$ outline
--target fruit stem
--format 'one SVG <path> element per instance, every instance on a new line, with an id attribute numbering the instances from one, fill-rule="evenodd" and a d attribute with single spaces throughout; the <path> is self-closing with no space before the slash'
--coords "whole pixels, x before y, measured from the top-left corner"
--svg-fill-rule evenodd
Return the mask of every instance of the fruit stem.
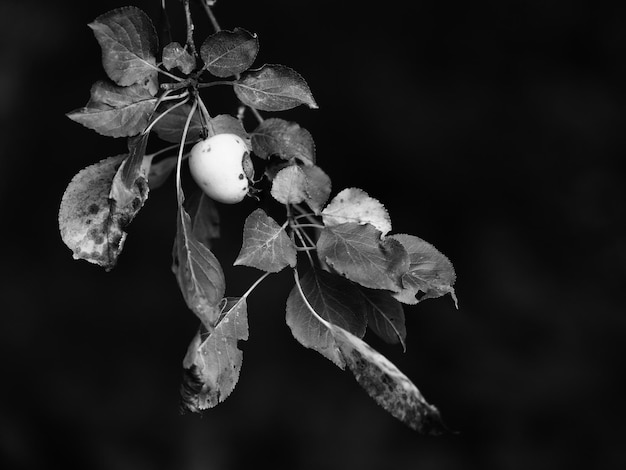
<path id="1" fill-rule="evenodd" d="M 183 156 L 185 144 L 192 117 L 196 110 L 198 101 L 194 100 L 184 126 L 178 155 L 176 171 L 176 187 L 178 203 L 179 207 L 179 211 L 182 210 L 182 205 L 184 201 L 184 196 L 182 192 L 181 177 L 182 156 Z"/>

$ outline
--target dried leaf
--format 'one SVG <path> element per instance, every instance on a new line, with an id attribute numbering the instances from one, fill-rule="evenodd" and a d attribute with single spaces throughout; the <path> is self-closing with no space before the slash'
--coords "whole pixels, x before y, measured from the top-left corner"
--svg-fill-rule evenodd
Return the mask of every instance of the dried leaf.
<path id="1" fill-rule="evenodd" d="M 418 432 L 425 434 L 437 435 L 444 432 L 445 428 L 437 408 L 427 402 L 414 384 L 390 361 L 359 338 L 343 329 L 331 324 L 332 335 L 343 359 L 354 375 L 357 381 L 370 396 L 390 414 Z"/>
<path id="2" fill-rule="evenodd" d="M 202 335 L 200 330 L 191 342 L 183 362 L 184 374 L 184 380 L 181 388 L 182 408 L 192 412 L 199 412 L 211 408 L 224 401 L 231 393 L 235 387 L 238 380 L 244 354 L 237 347 L 238 340 L 248 340 L 247 306 L 245 299 L 230 298 L 227 302 L 220 320 L 212 331 Z"/>
<path id="3" fill-rule="evenodd" d="M 63 196 L 59 212 L 59 224 L 62 240 L 73 252 L 74 259 L 83 259 L 109 270 L 113 268 L 122 249 L 126 236 L 124 229 L 133 219 L 147 198 L 148 188 L 145 179 L 138 179 L 132 193 L 134 197 L 127 200 L 125 205 L 118 204 L 110 196 L 115 178 L 120 178 L 120 168 L 128 155 L 117 155 L 103 160 L 80 171 L 69 184 Z"/>

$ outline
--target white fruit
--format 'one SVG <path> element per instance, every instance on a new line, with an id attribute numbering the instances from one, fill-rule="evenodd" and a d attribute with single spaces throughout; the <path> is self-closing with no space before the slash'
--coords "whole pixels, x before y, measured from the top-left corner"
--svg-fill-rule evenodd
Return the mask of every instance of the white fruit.
<path id="1" fill-rule="evenodd" d="M 251 166 L 248 148 L 242 138 L 234 134 L 223 133 L 215 135 L 194 145 L 189 161 L 189 166 L 192 177 L 208 197 L 216 201 L 228 204 L 232 204 L 242 201 L 249 192 L 249 185 L 248 176 Z"/>

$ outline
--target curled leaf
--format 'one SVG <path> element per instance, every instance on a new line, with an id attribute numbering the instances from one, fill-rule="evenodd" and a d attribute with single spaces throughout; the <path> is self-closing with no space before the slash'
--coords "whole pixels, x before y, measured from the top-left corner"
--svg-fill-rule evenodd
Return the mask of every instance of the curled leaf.
<path id="1" fill-rule="evenodd" d="M 311 135 L 306 129 L 302 128 L 296 123 L 277 118 L 270 118 L 265 120 L 256 128 L 252 134 L 252 147 L 255 154 L 261 158 L 265 159 L 272 155 L 276 155 L 285 160 L 288 160 L 296 158 L 306 165 L 311 165 L 315 163 L 315 147 L 313 139 Z"/>
<path id="2" fill-rule="evenodd" d="M 378 200 L 371 197 L 364 191 L 358 188 L 346 188 L 336 195 L 328 205 L 322 212 L 322 217 L 325 225 L 330 227 L 346 223 L 370 224 L 380 231 L 382 237 L 391 230 L 391 221 L 387 211 L 383 205 Z"/>
<path id="3" fill-rule="evenodd" d="M 404 234 L 398 234 L 387 237 L 401 243 L 408 253 L 410 262 L 408 270 L 401 278 L 402 290 L 394 294 L 395 298 L 403 303 L 414 304 L 429 298 L 436 298 L 449 293 L 458 307 L 457 299 L 453 287 L 456 277 L 452 263 L 431 244 L 415 236 Z"/>
<path id="4" fill-rule="evenodd" d="M 211 408 L 224 401 L 233 392 L 238 380 L 244 354 L 237 347 L 238 340 L 248 340 L 247 306 L 245 299 L 230 298 L 227 302 L 219 322 L 212 331 L 202 334 L 202 327 L 192 341 L 183 362 L 184 373 L 183 384 L 181 388 L 181 404 L 183 409 L 192 412 L 199 412 Z"/>
<path id="5" fill-rule="evenodd" d="M 139 178 L 132 189 L 120 203 L 110 196 L 121 184 L 121 167 L 128 155 L 117 155 L 103 160 L 80 171 L 70 182 L 62 198 L 59 213 L 59 224 L 62 240 L 72 250 L 74 259 L 83 259 L 109 270 L 113 268 L 122 249 L 126 236 L 124 229 L 133 219 L 147 198 L 148 188 L 145 179 Z"/>
<path id="6" fill-rule="evenodd" d="M 192 55 L 177 42 L 172 42 L 164 47 L 162 54 L 162 59 L 163 65 L 167 70 L 171 70 L 174 68 L 178 68 L 183 73 L 187 75 L 193 71 L 196 65 L 196 61 L 193 55 Z"/>

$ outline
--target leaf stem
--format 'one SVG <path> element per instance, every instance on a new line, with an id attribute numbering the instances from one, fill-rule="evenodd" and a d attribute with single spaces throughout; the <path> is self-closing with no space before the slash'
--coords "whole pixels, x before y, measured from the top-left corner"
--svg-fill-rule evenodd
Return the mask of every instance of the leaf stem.
<path id="1" fill-rule="evenodd" d="M 226 80 L 215 80 L 215 81 L 199 83 L 197 88 L 206 88 L 219 85 L 228 85 L 232 86 L 236 83 L 234 81 Z"/>
<path id="2" fill-rule="evenodd" d="M 326 327 L 331 330 L 332 324 L 321 317 L 310 304 L 304 293 L 301 285 L 297 268 L 293 268 L 295 282 L 302 299 L 307 307 L 316 319 L 322 323 Z"/>
<path id="3" fill-rule="evenodd" d="M 207 2 L 204 0 L 200 0 L 200 3 L 203 7 L 215 31 L 217 32 L 221 31 L 221 27 L 218 23 L 216 18 Z"/>
<path id="4" fill-rule="evenodd" d="M 170 112 L 178 107 L 183 105 L 187 103 L 189 100 L 189 98 L 186 99 L 174 105 L 167 109 L 156 117 L 146 128 L 143 132 L 143 134 L 146 134 L 151 131 L 152 127 L 162 118 Z"/>
<path id="5" fill-rule="evenodd" d="M 180 212 L 184 201 L 184 197 L 182 191 L 181 179 L 181 175 L 182 157 L 184 152 L 184 148 L 190 124 L 192 117 L 196 110 L 197 106 L 197 101 L 194 100 L 190 111 L 186 120 L 180 145 L 179 150 L 176 169 L 176 184 L 177 198 Z"/>
<path id="6" fill-rule="evenodd" d="M 256 280 L 241 297 L 243 299 L 247 298 L 258 285 L 267 277 L 271 274 L 270 272 L 266 272 Z"/>
<path id="7" fill-rule="evenodd" d="M 316 248 L 317 247 L 313 244 L 312 246 L 308 245 L 307 244 L 303 237 L 302 233 L 298 230 L 297 229 L 292 231 L 292 233 L 296 233 L 295 234 L 299 239 L 303 246 L 301 247 L 296 246 L 296 250 L 300 251 L 304 251 L 309 259 L 309 261 L 312 267 L 314 267 L 315 266 L 314 261 L 310 252 Z"/>
<path id="8" fill-rule="evenodd" d="M 300 228 L 311 228 L 311 227 L 320 229 L 324 229 L 326 227 L 322 224 L 316 223 L 307 223 L 303 224 L 292 224 L 291 227 L 295 229 Z"/>

